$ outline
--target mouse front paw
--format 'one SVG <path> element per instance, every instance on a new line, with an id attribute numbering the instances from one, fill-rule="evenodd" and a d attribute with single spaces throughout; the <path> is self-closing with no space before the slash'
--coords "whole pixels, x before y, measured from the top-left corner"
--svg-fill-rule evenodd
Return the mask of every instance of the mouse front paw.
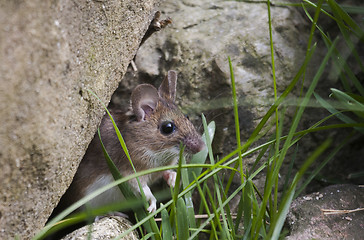
<path id="1" fill-rule="evenodd" d="M 150 213 L 155 212 L 157 208 L 156 205 L 157 201 L 153 194 L 152 193 L 150 189 L 146 184 L 143 188 L 143 191 L 145 195 L 146 199 L 149 203 L 150 204 L 148 208 L 147 209 L 148 212 Z"/>
<path id="2" fill-rule="evenodd" d="M 171 170 L 168 170 L 163 172 L 163 177 L 165 181 L 166 181 L 168 185 L 174 188 L 175 186 L 176 179 L 177 173 Z"/>
<path id="3" fill-rule="evenodd" d="M 155 212 L 157 208 L 156 205 L 156 201 L 150 201 L 150 205 L 147 209 L 148 212 L 150 213 L 154 213 Z"/>

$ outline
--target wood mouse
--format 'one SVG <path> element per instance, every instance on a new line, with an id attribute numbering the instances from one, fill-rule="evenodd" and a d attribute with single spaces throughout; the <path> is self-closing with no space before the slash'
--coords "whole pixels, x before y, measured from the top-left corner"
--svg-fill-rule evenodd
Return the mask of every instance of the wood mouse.
<path id="1" fill-rule="evenodd" d="M 123 137 L 136 170 L 140 171 L 166 165 L 176 165 L 178 161 L 181 141 L 185 146 L 185 153 L 196 153 L 202 150 L 205 146 L 200 135 L 189 120 L 179 109 L 175 103 L 177 79 L 177 72 L 169 71 L 158 89 L 149 84 L 138 85 L 131 94 L 131 104 L 128 112 L 110 111 Z M 76 201 L 114 180 L 105 161 L 98 135 L 96 133 L 94 138 L 90 144 L 83 159 L 80 164 L 72 183 L 61 199 L 54 213 L 58 213 Z M 134 173 L 129 161 L 121 147 L 109 116 L 107 114 L 103 117 L 100 127 L 101 137 L 107 151 L 122 175 L 127 176 Z M 170 170 L 142 176 L 139 179 L 146 197 L 149 203 L 148 211 L 153 213 L 156 209 L 156 200 L 150 189 L 149 185 L 159 178 L 163 177 L 171 187 L 175 186 L 176 172 Z M 124 198 L 118 187 L 114 187 L 88 202 L 92 208 L 119 201 Z M 135 193 L 140 194 L 140 189 L 135 178 L 128 182 Z"/>

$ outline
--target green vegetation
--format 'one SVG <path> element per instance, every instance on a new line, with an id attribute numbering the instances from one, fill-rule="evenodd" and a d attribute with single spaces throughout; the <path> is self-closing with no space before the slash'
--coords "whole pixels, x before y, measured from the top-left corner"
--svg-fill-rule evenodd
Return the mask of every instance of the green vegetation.
<path id="1" fill-rule="evenodd" d="M 355 43 L 363 44 L 364 32 L 347 12 L 364 13 L 363 8 L 338 5 L 334 0 L 320 0 L 315 3 L 306 0 L 299 4 L 294 5 L 303 8 L 312 25 L 305 58 L 292 81 L 282 93 L 277 93 L 276 86 L 274 55 L 274 47 L 270 17 L 270 1 L 266 1 L 268 11 L 271 46 L 274 92 L 274 102 L 246 142 L 241 144 L 238 111 L 238 97 L 236 93 L 233 67 L 229 58 L 237 145 L 236 149 L 221 159 L 216 158 L 213 154 L 211 145 L 215 129 L 214 123 L 207 124 L 204 116 L 202 116 L 205 133 L 203 137 L 208 148 L 194 156 L 188 165 L 182 155 L 178 166 L 162 167 L 141 172 L 122 178 L 108 157 L 108 162 L 116 180 L 113 184 L 104 187 L 76 203 L 50 222 L 34 239 L 38 239 L 50 229 L 52 225 L 60 221 L 73 211 L 97 195 L 118 184 L 125 195 L 134 198 L 123 183 L 132 178 L 158 171 L 176 169 L 177 173 L 176 189 L 171 189 L 171 200 L 161 206 L 156 213 L 161 214 L 162 222 L 157 225 L 153 215 L 147 213 L 142 209 L 143 201 L 127 201 L 114 206 L 107 206 L 101 209 L 93 209 L 85 213 L 79 213 L 56 225 L 60 227 L 113 210 L 134 209 L 140 221 L 118 238 L 119 239 L 143 225 L 147 233 L 142 239 L 199 239 L 200 234 L 206 234 L 211 239 L 278 239 L 284 236 L 283 226 L 291 203 L 318 173 L 348 142 L 364 132 L 364 87 L 349 65 L 349 57 L 364 73 L 364 68 Z M 294 157 L 287 157 L 288 149 L 297 149 L 297 144 L 309 133 L 321 131 L 333 131 L 340 128 L 348 128 L 353 130 L 334 150 L 328 150 L 333 141 L 329 137 L 309 153 L 298 171 L 283 179 L 278 178 L 283 161 L 294 161 Z M 331 89 L 330 101 L 314 91 L 320 81 L 324 81 L 323 73 L 330 63 L 334 64 L 338 76 L 342 84 L 343 90 Z M 315 99 L 322 108 L 327 110 L 327 116 L 306 129 L 298 131 L 298 126 L 306 108 Z M 314 33 L 320 33 L 327 47 L 327 51 L 313 79 L 305 79 L 308 66 L 315 53 L 316 47 L 314 40 Z M 297 107 L 290 126 L 284 125 L 286 101 L 290 93 L 297 86 L 301 88 L 300 103 Z M 337 24 L 340 34 L 333 40 L 319 25 L 319 17 L 323 14 Z M 260 193 L 252 181 L 262 171 L 266 176 L 264 190 Z M 297 188 L 298 184 L 314 161 L 324 154 L 324 160 L 304 178 L 304 182 Z M 251 168 L 244 169 L 244 158 L 254 153 L 258 154 L 255 162 Z M 237 195 L 240 199 L 237 214 L 230 212 L 229 203 Z M 223 185 L 219 173 L 223 170 L 229 170 L 231 174 L 227 184 Z M 231 189 L 232 180 L 235 174 L 239 174 L 241 181 L 239 188 Z M 251 145 L 273 131 L 269 141 L 254 147 Z M 192 198 L 192 191 L 197 191 L 201 200 L 199 205 L 193 205 Z M 349 51 L 344 52 L 338 47 L 339 43 L 344 43 Z M 278 197 L 278 184 L 284 184 L 283 193 Z M 118 134 L 122 147 L 127 151 L 120 132 Z M 329 124 L 328 120 L 339 119 L 342 123 Z M 305 92 L 303 85 L 305 81 L 311 83 Z M 209 186 L 214 186 L 213 190 L 206 185 L 209 180 Z M 278 5 L 293 5 L 289 4 L 275 4 Z M 209 164 L 205 163 L 206 156 Z"/>

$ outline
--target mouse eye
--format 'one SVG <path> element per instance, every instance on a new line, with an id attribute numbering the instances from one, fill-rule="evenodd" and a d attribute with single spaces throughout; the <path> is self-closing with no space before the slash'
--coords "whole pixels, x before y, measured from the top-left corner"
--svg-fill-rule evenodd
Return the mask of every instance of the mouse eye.
<path id="1" fill-rule="evenodd" d="M 162 123 L 160 127 L 160 132 L 164 135 L 168 135 L 174 132 L 176 128 L 175 124 L 173 122 L 169 121 L 166 121 Z"/>

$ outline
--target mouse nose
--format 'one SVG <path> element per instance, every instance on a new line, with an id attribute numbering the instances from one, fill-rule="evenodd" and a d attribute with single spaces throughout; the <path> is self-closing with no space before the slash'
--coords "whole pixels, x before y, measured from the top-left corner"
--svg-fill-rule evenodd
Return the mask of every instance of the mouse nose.
<path id="1" fill-rule="evenodd" d="M 189 152 L 190 152 L 194 154 L 200 152 L 205 146 L 205 145 L 200 136 L 187 136 L 184 140 L 184 144 Z"/>

